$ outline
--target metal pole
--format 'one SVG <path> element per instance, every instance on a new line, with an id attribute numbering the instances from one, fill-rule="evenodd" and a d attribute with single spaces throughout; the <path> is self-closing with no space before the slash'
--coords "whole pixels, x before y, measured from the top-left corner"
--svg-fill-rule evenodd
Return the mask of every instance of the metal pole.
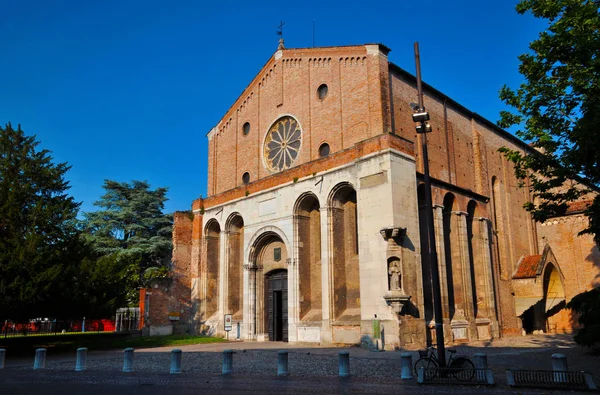
<path id="1" fill-rule="evenodd" d="M 431 267 L 434 309 L 436 333 L 436 338 L 439 366 L 444 368 L 446 364 L 443 325 L 442 306 L 440 285 L 437 253 L 436 248 L 431 187 L 431 183 L 429 175 L 429 169 L 427 143 L 426 133 L 420 133 L 421 143 L 422 149 L 425 197 L 425 217 L 428 234 L 429 263 Z M 416 70 L 418 101 L 420 111 L 424 111 L 423 96 L 421 76 L 419 48 L 418 42 L 414 42 L 414 49 L 416 65 Z"/>

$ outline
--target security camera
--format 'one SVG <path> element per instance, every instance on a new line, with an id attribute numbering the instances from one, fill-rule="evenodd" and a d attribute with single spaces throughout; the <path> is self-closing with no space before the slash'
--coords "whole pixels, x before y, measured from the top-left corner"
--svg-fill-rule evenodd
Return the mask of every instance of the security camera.
<path id="1" fill-rule="evenodd" d="M 420 111 L 422 112 L 417 112 L 412 114 L 413 121 L 416 122 L 425 122 L 429 120 L 430 119 L 429 114 L 429 113 L 425 111 Z"/>

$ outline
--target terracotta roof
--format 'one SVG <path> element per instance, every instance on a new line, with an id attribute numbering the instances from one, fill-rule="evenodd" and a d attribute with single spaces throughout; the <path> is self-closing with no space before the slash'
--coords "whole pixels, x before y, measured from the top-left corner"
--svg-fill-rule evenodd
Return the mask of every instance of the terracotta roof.
<path id="1" fill-rule="evenodd" d="M 592 200 L 585 200 L 587 201 L 583 201 L 573 202 L 569 203 L 566 213 L 569 214 L 581 212 L 585 210 L 592 204 Z"/>
<path id="2" fill-rule="evenodd" d="M 538 268 L 542 255 L 531 255 L 527 256 L 524 256 L 521 261 L 514 275 L 513 274 L 513 279 L 531 278 L 536 277 Z"/>

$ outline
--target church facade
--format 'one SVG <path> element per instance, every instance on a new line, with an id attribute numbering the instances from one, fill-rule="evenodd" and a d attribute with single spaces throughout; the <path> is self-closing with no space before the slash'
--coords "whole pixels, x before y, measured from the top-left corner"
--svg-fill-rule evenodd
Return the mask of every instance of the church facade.
<path id="1" fill-rule="evenodd" d="M 416 101 L 416 77 L 388 61 L 389 48 L 378 44 L 354 46 L 291 49 L 280 47 L 208 135 L 208 196 L 193 202 L 192 213 L 175 213 L 172 285 L 151 291 L 149 324 L 154 333 L 184 330 L 258 341 L 282 341 L 327 344 L 360 344 L 390 349 L 410 345 L 423 345 L 435 338 L 430 267 L 424 248 L 425 227 L 421 151 L 409 103 Z M 585 225 L 584 202 L 574 205 L 567 216 L 537 225 L 522 207 L 529 197 L 527 188 L 519 188 L 511 166 L 497 150 L 503 146 L 529 151 L 528 145 L 424 83 L 425 103 L 433 128 L 428 137 L 438 264 L 441 281 L 445 336 L 448 343 L 473 341 L 534 332 L 571 331 L 577 320 L 564 307 L 571 297 L 596 285 L 600 256 L 590 236 L 576 235 Z"/>

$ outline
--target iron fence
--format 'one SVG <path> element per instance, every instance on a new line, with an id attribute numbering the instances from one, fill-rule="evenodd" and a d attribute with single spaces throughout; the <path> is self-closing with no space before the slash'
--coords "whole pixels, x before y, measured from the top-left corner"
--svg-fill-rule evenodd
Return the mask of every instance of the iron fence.
<path id="1" fill-rule="evenodd" d="M 531 370 L 510 369 L 506 371 L 508 385 L 512 387 L 527 387 L 567 389 L 595 390 L 596 386 L 590 374 L 586 372 L 576 371 Z"/>
<path id="2" fill-rule="evenodd" d="M 493 373 L 490 369 L 474 369 L 452 368 L 442 368 L 438 367 L 430 368 L 422 368 L 417 369 L 417 380 L 419 384 L 439 384 L 480 385 L 494 385 L 495 383 Z"/>
<path id="3" fill-rule="evenodd" d="M 140 309 L 136 307 L 131 307 L 129 308 L 120 308 L 117 310 L 115 324 L 115 332 L 132 332 L 140 330 L 141 320 Z"/>
<path id="4" fill-rule="evenodd" d="M 19 322 L 8 320 L 4 321 L 1 328 L 0 335 L 5 338 L 12 337 L 37 336 L 42 336 L 79 333 L 92 332 L 115 332 L 115 320 L 111 319 L 85 320 L 86 319 L 76 320 L 40 319 L 33 319 L 26 322 Z"/>

